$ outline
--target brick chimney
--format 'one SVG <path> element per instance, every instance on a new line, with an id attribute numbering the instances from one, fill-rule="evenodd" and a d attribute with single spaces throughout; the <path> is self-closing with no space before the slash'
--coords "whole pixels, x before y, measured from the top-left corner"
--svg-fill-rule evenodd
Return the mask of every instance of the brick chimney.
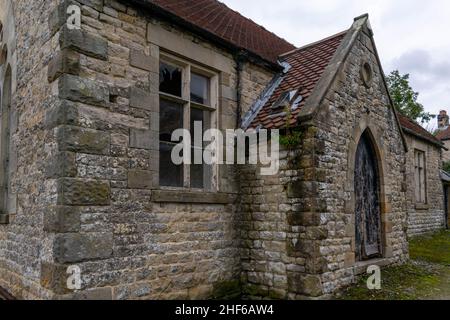
<path id="1" fill-rule="evenodd" d="M 447 111 L 443 110 L 441 110 L 439 115 L 438 118 L 438 129 L 441 130 L 446 130 L 449 126 L 449 121 L 450 119 L 447 113 Z"/>

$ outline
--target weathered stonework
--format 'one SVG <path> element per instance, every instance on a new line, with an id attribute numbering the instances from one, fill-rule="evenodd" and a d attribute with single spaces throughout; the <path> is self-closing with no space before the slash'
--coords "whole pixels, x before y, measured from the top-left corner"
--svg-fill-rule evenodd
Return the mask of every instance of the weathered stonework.
<path id="1" fill-rule="evenodd" d="M 173 51 L 175 45 L 178 52 L 191 54 L 190 59 L 220 71 L 219 127 L 236 128 L 238 115 L 237 106 L 238 78 L 244 95 L 240 109 L 247 110 L 273 76 L 274 71 L 247 63 L 239 76 L 234 55 L 193 35 L 140 13 L 126 3 L 113 0 L 53 1 L 34 1 L 32 5 L 18 1 L 1 0 L 0 17 L 4 23 L 6 16 L 16 17 L 17 32 L 18 80 L 14 104 L 20 107 L 17 145 L 20 155 L 15 184 L 20 191 L 16 218 L 8 225 L 0 225 L 0 285 L 19 298 L 42 299 L 139 299 L 233 297 L 241 295 L 239 244 L 235 215 L 238 186 L 235 168 L 226 166 L 218 175 L 220 193 L 167 192 L 159 189 L 159 96 L 159 50 Z M 82 271 L 82 291 L 75 293 L 67 288 L 67 268 L 75 263 Z M 65 24 L 69 3 L 81 7 L 81 30 L 69 30 Z M 40 25 L 36 32 L 28 31 Z"/>
<path id="2" fill-rule="evenodd" d="M 409 149 L 407 156 L 407 179 L 408 191 L 407 195 L 408 203 L 408 236 L 411 237 L 439 230 L 445 228 L 444 197 L 444 189 L 441 181 L 441 177 L 440 173 L 442 169 L 442 153 L 441 148 L 426 142 L 408 133 L 406 136 Z M 415 200 L 415 168 L 414 151 L 419 149 L 425 153 L 426 163 L 426 204 L 418 204 Z"/>
<path id="3" fill-rule="evenodd" d="M 335 78 L 330 78 L 331 86 L 318 106 L 312 106 L 317 110 L 315 115 L 301 119 L 302 137 L 301 148 L 284 154 L 280 176 L 270 178 L 262 177 L 248 167 L 241 169 L 241 183 L 242 205 L 241 210 L 243 275 L 244 293 L 251 297 L 259 296 L 295 299 L 307 297 L 323 297 L 353 283 L 361 272 L 366 272 L 355 259 L 355 219 L 354 178 L 356 148 L 362 134 L 368 129 L 377 149 L 381 186 L 381 202 L 383 250 L 383 259 L 367 263 L 383 265 L 404 262 L 408 258 L 405 174 L 406 150 L 400 127 L 390 102 L 369 29 L 362 24 L 353 45 L 349 45 L 346 38 L 340 49 L 351 48 L 347 56 L 342 53 L 336 53 L 336 57 L 342 54 L 345 58 Z M 370 88 L 364 85 L 360 76 L 361 61 L 369 61 L 373 70 L 373 80 Z"/>
<path id="4" fill-rule="evenodd" d="M 208 192 L 159 188 L 159 62 L 161 54 L 174 53 L 200 66 L 208 67 L 217 72 L 218 84 L 217 126 L 221 129 L 236 129 L 241 118 L 281 69 L 254 63 L 240 55 L 160 19 L 123 1 L 114 0 L 44 1 L 0 0 L 0 19 L 6 26 L 13 79 L 13 103 L 12 147 L 11 212 L 6 217 L 10 224 L 0 225 L 0 286 L 21 299 L 195 299 L 248 297 L 282 299 L 294 299 L 326 296 L 353 282 L 364 268 L 355 258 L 355 205 L 353 179 L 355 149 L 363 132 L 369 130 L 376 146 L 381 174 L 383 257 L 377 264 L 401 263 L 408 258 L 406 231 L 408 226 L 405 178 L 407 162 L 402 135 L 388 97 L 369 29 L 361 24 L 356 40 L 330 85 L 323 100 L 314 107 L 318 113 L 301 122 L 302 142 L 293 150 L 283 150 L 279 175 L 262 177 L 255 166 L 222 165 L 217 171 L 218 191 Z M 81 30 L 67 30 L 65 10 L 70 3 L 81 8 Z M 81 269 L 82 288 L 75 292 L 67 287 L 67 269 L 75 265 Z M 360 77 L 361 60 L 369 62 L 375 72 L 371 86 L 364 85 Z M 439 196 L 434 187 L 428 190 Z"/>

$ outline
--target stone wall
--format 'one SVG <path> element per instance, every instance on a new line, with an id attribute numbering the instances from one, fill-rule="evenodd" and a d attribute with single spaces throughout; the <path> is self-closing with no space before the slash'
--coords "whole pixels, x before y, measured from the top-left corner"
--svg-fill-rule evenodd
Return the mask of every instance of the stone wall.
<path id="1" fill-rule="evenodd" d="M 383 258 L 366 263 L 382 265 L 404 262 L 408 258 L 405 169 L 405 146 L 399 125 L 388 97 L 369 29 L 364 26 L 338 73 L 337 77 L 332 79 L 331 85 L 312 119 L 301 122 L 302 142 L 299 150 L 293 151 L 285 159 L 279 176 L 268 179 L 258 176 L 256 168 L 243 168 L 241 174 L 242 214 L 241 214 L 244 238 L 242 243 L 243 277 L 246 284 L 244 292 L 249 296 L 264 296 L 294 299 L 326 296 L 354 282 L 361 272 L 365 272 L 364 264 L 355 260 L 355 225 L 354 168 L 356 148 L 362 134 L 368 129 L 377 148 L 378 164 L 380 168 Z M 360 76 L 363 62 L 369 62 L 373 70 L 373 79 L 369 88 L 364 85 Z"/>
<path id="2" fill-rule="evenodd" d="M 438 230 L 444 228 L 445 224 L 444 199 L 444 193 L 441 178 L 442 161 L 441 158 L 441 149 L 409 134 L 406 136 L 409 149 L 407 156 L 407 185 L 408 213 L 408 235 L 410 237 Z M 415 149 L 425 152 L 426 166 L 426 192 L 427 204 L 417 204 L 415 200 L 415 180 L 414 153 Z"/>
<path id="3" fill-rule="evenodd" d="M 59 98 L 57 105 L 49 110 L 45 118 L 46 127 L 54 132 L 54 160 L 48 167 L 48 181 L 56 182 L 55 197 L 57 206 L 48 211 L 44 219 L 46 232 L 54 239 L 52 256 L 42 264 L 41 285 L 54 293 L 54 298 L 153 299 L 227 297 L 240 295 L 240 270 L 239 243 L 235 215 L 235 200 L 238 189 L 237 169 L 226 165 L 220 168 L 218 180 L 219 192 L 192 192 L 188 190 L 159 190 L 159 57 L 162 52 L 171 53 L 219 72 L 219 110 L 217 115 L 220 128 L 235 128 L 237 120 L 238 81 L 244 93 L 241 108 L 247 111 L 250 101 L 255 100 L 272 76 L 271 72 L 247 65 L 239 76 L 236 63 L 232 55 L 191 34 L 164 23 L 138 9 L 113 0 L 80 1 L 82 17 L 80 30 L 68 30 L 64 24 L 67 1 L 50 15 L 49 24 L 60 46 L 49 66 L 48 79 Z M 71 266 L 77 266 L 81 269 L 82 287 L 80 292 L 74 293 L 66 288 L 66 269 Z"/>
<path id="4" fill-rule="evenodd" d="M 31 1 L 19 0 L 15 1 L 0 0 L 0 19 L 4 26 L 4 41 L 8 46 L 8 58 L 5 64 L 0 67 L 0 83 L 4 80 L 5 70 L 9 64 L 12 70 L 11 140 L 9 153 L 11 174 L 10 181 L 10 196 L 8 202 L 9 224 L 0 225 L 0 285 L 16 297 L 28 299 L 49 298 L 51 293 L 40 285 L 41 261 L 51 258 L 53 237 L 43 232 L 43 218 L 49 207 L 56 205 L 56 180 L 46 180 L 46 164 L 51 162 L 56 141 L 51 132 L 43 125 L 46 111 L 56 104 L 53 88 L 47 81 L 47 66 L 53 54 L 57 49 L 58 43 L 51 35 L 48 28 L 47 19 L 56 5 L 56 1 L 43 0 Z"/>
<path id="5" fill-rule="evenodd" d="M 310 256 L 317 262 L 305 272 L 316 275 L 313 282 L 321 285 L 324 294 L 328 294 L 352 282 L 359 271 L 355 259 L 355 213 L 354 184 L 355 156 L 360 137 L 368 129 L 376 149 L 381 190 L 382 248 L 385 263 L 399 263 L 408 259 L 408 246 L 406 236 L 407 225 L 405 183 L 405 148 L 399 125 L 388 97 L 377 55 L 371 36 L 371 30 L 364 25 L 333 85 L 320 107 L 317 120 L 313 125 L 316 130 L 314 137 L 315 152 L 310 155 L 310 164 L 318 164 L 312 179 L 305 179 L 304 185 L 307 190 L 317 190 L 316 206 L 312 206 L 311 213 L 316 216 L 314 227 L 306 231 L 306 239 L 311 240 L 315 250 Z M 372 69 L 372 82 L 367 86 L 363 83 L 361 73 L 362 63 L 369 63 Z M 311 279 L 306 278 L 303 282 L 310 283 Z"/>

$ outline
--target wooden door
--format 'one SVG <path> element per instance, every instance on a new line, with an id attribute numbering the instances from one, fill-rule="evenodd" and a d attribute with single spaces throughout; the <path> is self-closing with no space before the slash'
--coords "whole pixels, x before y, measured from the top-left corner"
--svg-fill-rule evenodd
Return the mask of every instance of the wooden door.
<path id="1" fill-rule="evenodd" d="M 359 261 L 375 258 L 381 256 L 381 221 L 379 176 L 378 171 L 376 157 L 370 138 L 366 132 L 362 137 L 358 146 L 356 154 L 355 167 L 355 199 L 356 205 L 355 212 L 356 234 L 356 256 Z"/>

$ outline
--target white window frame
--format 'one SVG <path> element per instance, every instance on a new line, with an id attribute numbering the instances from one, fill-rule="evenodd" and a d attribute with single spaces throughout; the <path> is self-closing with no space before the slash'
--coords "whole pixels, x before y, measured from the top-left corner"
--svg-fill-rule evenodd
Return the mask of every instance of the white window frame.
<path id="1" fill-rule="evenodd" d="M 176 96 L 159 91 L 159 101 L 162 99 L 175 102 L 183 105 L 183 128 L 190 131 L 191 113 L 191 108 L 201 109 L 205 111 L 209 111 L 211 116 L 210 121 L 210 129 L 217 129 L 219 121 L 219 73 L 208 68 L 201 66 L 198 64 L 171 54 L 160 51 L 159 61 L 173 66 L 178 67 L 182 70 L 182 80 L 181 97 Z M 210 105 L 204 105 L 191 101 L 190 90 L 191 85 L 190 81 L 192 72 L 208 77 L 210 80 Z M 218 165 L 213 165 L 212 169 L 211 184 L 210 188 L 204 188 L 200 189 L 191 187 L 190 165 L 185 164 L 183 170 L 183 180 L 184 184 L 182 188 L 161 186 L 160 189 L 201 191 L 218 192 Z"/>

